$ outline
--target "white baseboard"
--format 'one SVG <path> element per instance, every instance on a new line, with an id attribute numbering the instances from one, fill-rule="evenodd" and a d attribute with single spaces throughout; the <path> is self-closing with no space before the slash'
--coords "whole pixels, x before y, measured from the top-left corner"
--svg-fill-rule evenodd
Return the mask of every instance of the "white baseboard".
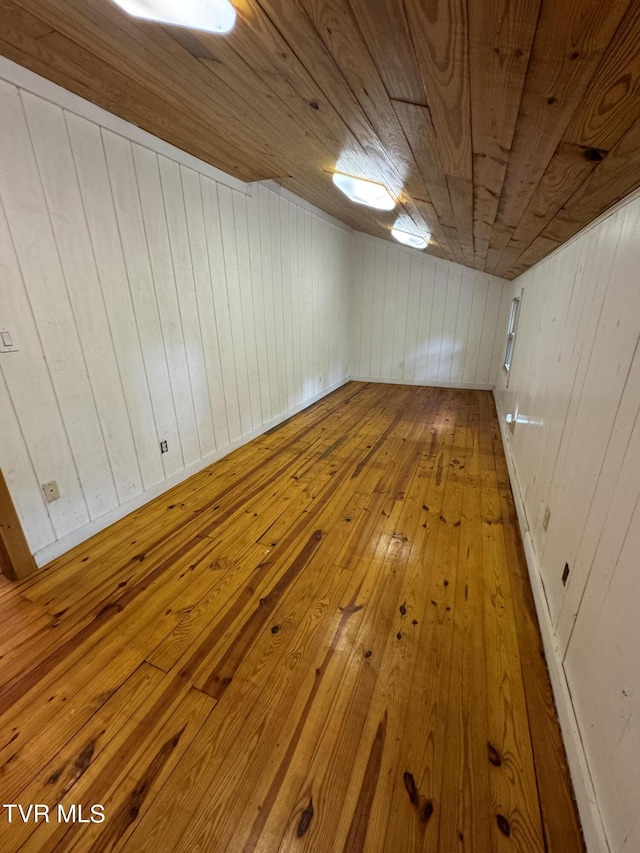
<path id="1" fill-rule="evenodd" d="M 316 395 L 212 453 L 169 478 L 145 490 L 138 495 L 34 553 L 34 558 L 38 567 L 43 566 L 89 538 L 170 489 L 248 442 L 271 429 L 341 387 L 349 381 L 349 376 L 323 390 Z"/>
<path id="2" fill-rule="evenodd" d="M 431 381 L 391 378 L 374 378 L 367 376 L 359 376 L 351 375 L 350 379 L 353 381 L 386 384 L 411 385 L 427 387 L 440 387 L 461 389 L 468 390 L 484 390 L 493 391 L 493 385 L 484 384 L 462 383 L 455 383 Z"/>
<path id="3" fill-rule="evenodd" d="M 562 656 L 554 630 L 533 540 L 529 530 L 505 419 L 498 397 L 494 392 L 494 397 L 516 510 L 522 539 L 553 692 L 586 845 L 589 853 L 610 853 L 604 826 L 590 772 L 589 767 L 562 660 Z"/>

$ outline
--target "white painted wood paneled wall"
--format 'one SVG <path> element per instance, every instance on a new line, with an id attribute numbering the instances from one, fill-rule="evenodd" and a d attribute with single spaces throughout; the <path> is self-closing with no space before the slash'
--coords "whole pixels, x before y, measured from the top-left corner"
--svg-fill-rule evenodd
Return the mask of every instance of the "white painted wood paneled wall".
<path id="1" fill-rule="evenodd" d="M 494 346 L 504 280 L 411 250 L 362 234 L 353 234 L 353 284 L 351 314 L 351 375 L 355 379 L 423 384 L 491 388 Z"/>
<path id="2" fill-rule="evenodd" d="M 7 479 L 31 547 L 40 564 L 346 380 L 351 232 L 292 196 L 261 186 L 247 188 L 230 178 L 227 185 L 210 176 L 216 171 L 162 143 L 147 145 L 133 140 L 143 134 L 117 119 L 117 131 L 84 116 L 109 115 L 42 80 L 47 98 L 0 79 L 0 324 L 11 325 L 20 352 L 0 355 L 1 466 Z M 52 480 L 58 483 L 61 498 L 47 505 L 39 484 Z M 168 453 L 160 454 L 160 441 L 168 442 Z"/>
<path id="3" fill-rule="evenodd" d="M 625 853 L 639 849 L 640 826 L 637 803 L 640 796 L 640 570 L 640 290 L 640 199 L 637 195 L 514 282 L 513 295 L 523 294 L 512 372 L 507 389 L 504 369 L 496 370 L 496 394 L 502 416 L 513 412 L 518 418 L 513 434 L 505 433 L 526 518 L 522 519 L 534 564 L 544 586 L 542 623 L 548 622 L 552 643 L 569 690 L 586 765 L 586 789 L 592 781 L 595 797 L 591 816 L 586 815 L 588 803 L 582 803 L 585 826 L 601 818 L 606 840 L 593 831 L 591 849 Z M 552 511 L 547 531 L 542 526 L 546 506 Z M 565 587 L 561 578 L 566 563 L 571 570 Z"/>

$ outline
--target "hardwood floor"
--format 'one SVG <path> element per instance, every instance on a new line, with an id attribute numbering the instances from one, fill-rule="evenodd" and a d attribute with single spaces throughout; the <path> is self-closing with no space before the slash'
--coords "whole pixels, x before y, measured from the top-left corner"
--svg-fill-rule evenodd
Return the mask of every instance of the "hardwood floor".
<path id="1" fill-rule="evenodd" d="M 5 803 L 49 805 L 49 821 L 23 822 L 17 810 L 0 820 L 1 851 L 151 851 L 373 853 L 518 851 L 564 853 L 583 850 L 516 523 L 495 410 L 489 392 L 350 383 L 60 558 L 27 582 L 1 584 L 0 792 Z M 104 805 L 104 823 L 65 823 L 58 820 L 57 805 L 81 804 L 86 821 L 92 804 Z"/>

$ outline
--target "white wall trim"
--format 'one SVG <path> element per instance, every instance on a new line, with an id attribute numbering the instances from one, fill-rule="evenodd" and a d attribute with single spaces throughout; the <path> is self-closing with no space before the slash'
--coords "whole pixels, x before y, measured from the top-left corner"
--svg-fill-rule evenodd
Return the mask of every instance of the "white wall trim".
<path id="1" fill-rule="evenodd" d="M 246 195 L 251 194 L 250 185 L 238 179 L 127 121 L 16 63 L 0 55 L 0 78 L 14 85 L 53 103 L 66 110 L 89 120 L 121 136 L 169 158 L 214 180 Z"/>
<path id="2" fill-rule="evenodd" d="M 438 387 L 468 390 L 484 390 L 493 391 L 493 385 L 456 383 L 420 380 L 389 378 L 372 378 L 368 376 L 357 376 L 351 375 L 349 380 L 361 382 L 387 384 L 429 387 Z"/>
<path id="3" fill-rule="evenodd" d="M 242 446 L 298 413 L 344 385 L 351 380 L 347 377 L 335 384 L 239 438 L 229 444 L 154 486 L 147 489 L 132 499 L 122 504 L 34 553 L 37 566 L 41 567 L 113 524 L 138 508 L 167 492 L 172 488 Z"/>
<path id="4" fill-rule="evenodd" d="M 554 631 L 535 548 L 529 529 L 505 420 L 505 416 L 494 388 L 494 397 L 505 455 L 530 579 L 557 711 L 581 822 L 588 853 L 610 853 L 605 830 L 587 760 L 573 703 L 562 660 L 561 652 Z"/>

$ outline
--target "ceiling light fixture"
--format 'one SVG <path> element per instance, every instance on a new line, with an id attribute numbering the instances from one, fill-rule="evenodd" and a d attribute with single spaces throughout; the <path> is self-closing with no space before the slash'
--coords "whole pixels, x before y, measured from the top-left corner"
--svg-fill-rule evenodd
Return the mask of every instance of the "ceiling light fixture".
<path id="1" fill-rule="evenodd" d="M 229 33 L 233 28 L 236 20 L 236 11 L 229 0 L 114 0 L 114 2 L 132 16 L 162 23 L 191 28 L 219 34 Z"/>
<path id="2" fill-rule="evenodd" d="M 387 187 L 382 184 L 367 179 L 355 177 L 336 171 L 333 175 L 333 183 L 353 202 L 382 210 L 392 210 L 396 204 Z"/>
<path id="3" fill-rule="evenodd" d="M 419 235 L 401 230 L 394 227 L 391 232 L 392 237 L 399 242 L 416 249 L 422 249 L 426 248 L 429 242 L 430 235 L 428 232 L 421 235 Z"/>

